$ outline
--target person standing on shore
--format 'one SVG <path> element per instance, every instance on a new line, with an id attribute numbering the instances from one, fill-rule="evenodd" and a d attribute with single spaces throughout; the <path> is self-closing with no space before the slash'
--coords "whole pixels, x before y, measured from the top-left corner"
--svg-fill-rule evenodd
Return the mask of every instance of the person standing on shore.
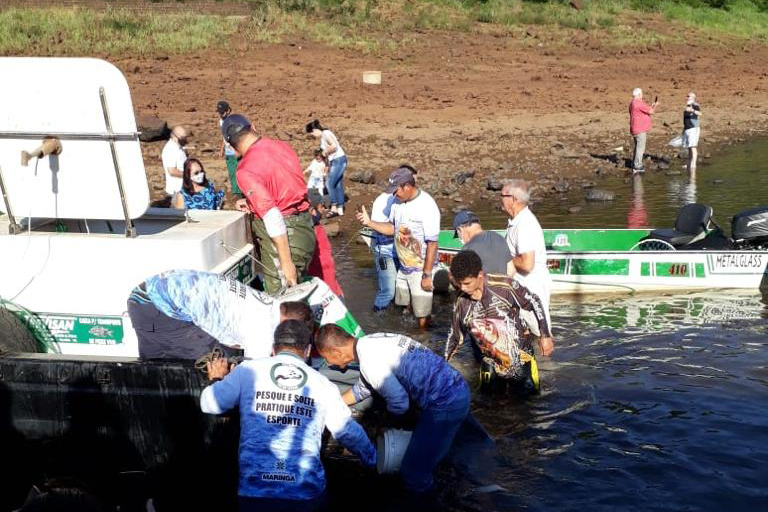
<path id="1" fill-rule="evenodd" d="M 320 145 L 322 152 L 322 156 L 327 158 L 329 163 L 328 177 L 326 185 L 329 193 L 331 204 L 331 211 L 327 217 L 343 216 L 344 212 L 345 195 L 343 183 L 343 176 L 348 163 L 346 154 L 334 133 L 330 130 L 322 126 L 319 120 L 316 119 L 306 125 L 306 132 L 320 140 Z"/>
<path id="2" fill-rule="evenodd" d="M 633 98 L 629 105 L 630 125 L 630 132 L 634 139 L 633 172 L 644 172 L 643 160 L 647 139 L 647 134 L 650 130 L 652 126 L 651 116 L 658 105 L 658 101 L 654 101 L 650 106 L 643 101 L 643 92 L 641 88 L 635 88 L 632 92 Z"/>
<path id="3" fill-rule="evenodd" d="M 696 101 L 696 94 L 690 91 L 687 96 L 686 106 L 683 114 L 684 130 L 682 140 L 682 147 L 689 150 L 687 168 L 689 172 L 695 172 L 697 164 L 697 149 L 700 132 L 700 125 L 701 107 Z"/>
<path id="4" fill-rule="evenodd" d="M 394 236 L 394 244 L 401 267 L 397 273 L 395 292 L 395 304 L 401 306 L 409 306 L 418 320 L 420 328 L 426 328 L 431 314 L 433 298 L 433 289 L 432 274 L 437 258 L 437 244 L 440 228 L 440 211 L 434 199 L 426 192 L 416 186 L 413 168 L 407 165 L 403 165 L 391 173 L 386 193 L 393 194 L 401 202 L 393 205 L 387 222 L 372 221 L 363 205 L 357 219 L 365 226 L 369 227 L 382 234 Z"/>
<path id="5" fill-rule="evenodd" d="M 238 165 L 236 177 L 239 187 L 245 198 L 237 202 L 238 210 L 254 212 L 255 217 L 252 222 L 253 231 L 260 244 L 265 291 L 273 295 L 284 286 L 295 286 L 305 273 L 315 249 L 316 240 L 309 209 L 307 190 L 298 156 L 288 143 L 258 136 L 246 116 L 231 114 L 223 122 L 221 129 L 223 138 L 242 157 Z"/>
<path id="6" fill-rule="evenodd" d="M 183 171 L 185 162 L 187 158 L 187 154 L 184 148 L 186 144 L 188 135 L 186 130 L 182 125 L 177 125 L 172 129 L 170 137 L 168 141 L 163 148 L 161 156 L 165 177 L 165 191 L 169 198 L 165 199 L 171 201 L 166 206 L 175 204 L 176 195 L 179 194 L 183 186 Z"/>
<path id="7" fill-rule="evenodd" d="M 237 185 L 236 172 L 238 163 L 236 154 L 234 148 L 224 140 L 222 140 L 219 156 L 225 159 L 227 167 L 231 190 L 233 196 L 235 201 L 242 198 L 242 193 Z M 217 103 L 216 109 L 219 116 L 219 126 L 220 128 L 227 116 L 231 115 L 231 107 L 227 101 L 222 100 Z"/>

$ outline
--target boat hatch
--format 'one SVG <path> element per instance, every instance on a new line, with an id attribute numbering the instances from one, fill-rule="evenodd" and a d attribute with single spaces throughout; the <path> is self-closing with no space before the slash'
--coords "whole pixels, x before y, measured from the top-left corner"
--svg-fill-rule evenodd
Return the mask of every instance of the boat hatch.
<path id="1" fill-rule="evenodd" d="M 0 82 L 0 208 L 10 219 L 10 233 L 20 232 L 20 219 L 87 219 L 120 220 L 127 236 L 136 236 L 132 220 L 142 216 L 149 206 L 149 192 L 128 85 L 122 73 L 113 65 L 103 60 L 80 58 L 8 58 L 0 58 L 0 76 L 10 78 Z"/>

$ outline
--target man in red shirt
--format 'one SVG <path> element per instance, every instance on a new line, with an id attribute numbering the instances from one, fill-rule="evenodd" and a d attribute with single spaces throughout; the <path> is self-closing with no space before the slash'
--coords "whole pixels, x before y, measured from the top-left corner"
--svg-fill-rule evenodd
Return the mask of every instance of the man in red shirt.
<path id="1" fill-rule="evenodd" d="M 304 274 L 313 254 L 315 246 L 315 236 L 310 215 L 306 184 L 298 156 L 288 143 L 258 136 L 245 116 L 231 113 L 222 124 L 221 129 L 224 139 L 242 157 L 238 165 L 236 176 L 237 183 L 245 198 L 237 202 L 238 209 L 254 213 L 253 231 L 259 241 L 262 267 L 266 292 L 272 294 L 284 286 L 294 286 Z"/>
<path id="2" fill-rule="evenodd" d="M 630 132 L 634 139 L 635 143 L 635 149 L 633 159 L 633 172 L 644 172 L 643 159 L 646 143 L 647 132 L 650 131 L 652 125 L 651 116 L 658 105 L 658 101 L 654 101 L 650 106 L 643 101 L 643 93 L 641 88 L 635 88 L 632 93 L 633 99 L 629 105 L 630 123 Z"/>

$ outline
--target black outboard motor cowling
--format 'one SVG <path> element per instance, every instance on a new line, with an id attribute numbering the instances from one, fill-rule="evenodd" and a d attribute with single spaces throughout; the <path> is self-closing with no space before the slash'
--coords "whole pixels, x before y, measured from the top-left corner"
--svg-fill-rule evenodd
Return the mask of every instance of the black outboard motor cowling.
<path id="1" fill-rule="evenodd" d="M 768 241 L 768 206 L 762 206 L 741 212 L 732 218 L 731 226 L 732 239 L 736 242 L 743 242 L 754 243 Z"/>

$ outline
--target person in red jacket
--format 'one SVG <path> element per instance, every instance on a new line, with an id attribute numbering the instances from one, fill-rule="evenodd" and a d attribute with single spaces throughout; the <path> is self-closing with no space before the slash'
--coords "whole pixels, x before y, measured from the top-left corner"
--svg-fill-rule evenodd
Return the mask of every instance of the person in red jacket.
<path id="1" fill-rule="evenodd" d="M 315 249 L 306 274 L 322 279 L 338 297 L 343 298 L 344 296 L 343 291 L 336 279 L 335 270 L 335 263 L 332 254 L 332 247 L 328 238 L 327 233 L 324 227 L 320 222 L 325 210 L 322 196 L 313 189 L 308 192 L 308 197 L 310 204 L 310 212 L 312 216 L 316 241 Z"/>

